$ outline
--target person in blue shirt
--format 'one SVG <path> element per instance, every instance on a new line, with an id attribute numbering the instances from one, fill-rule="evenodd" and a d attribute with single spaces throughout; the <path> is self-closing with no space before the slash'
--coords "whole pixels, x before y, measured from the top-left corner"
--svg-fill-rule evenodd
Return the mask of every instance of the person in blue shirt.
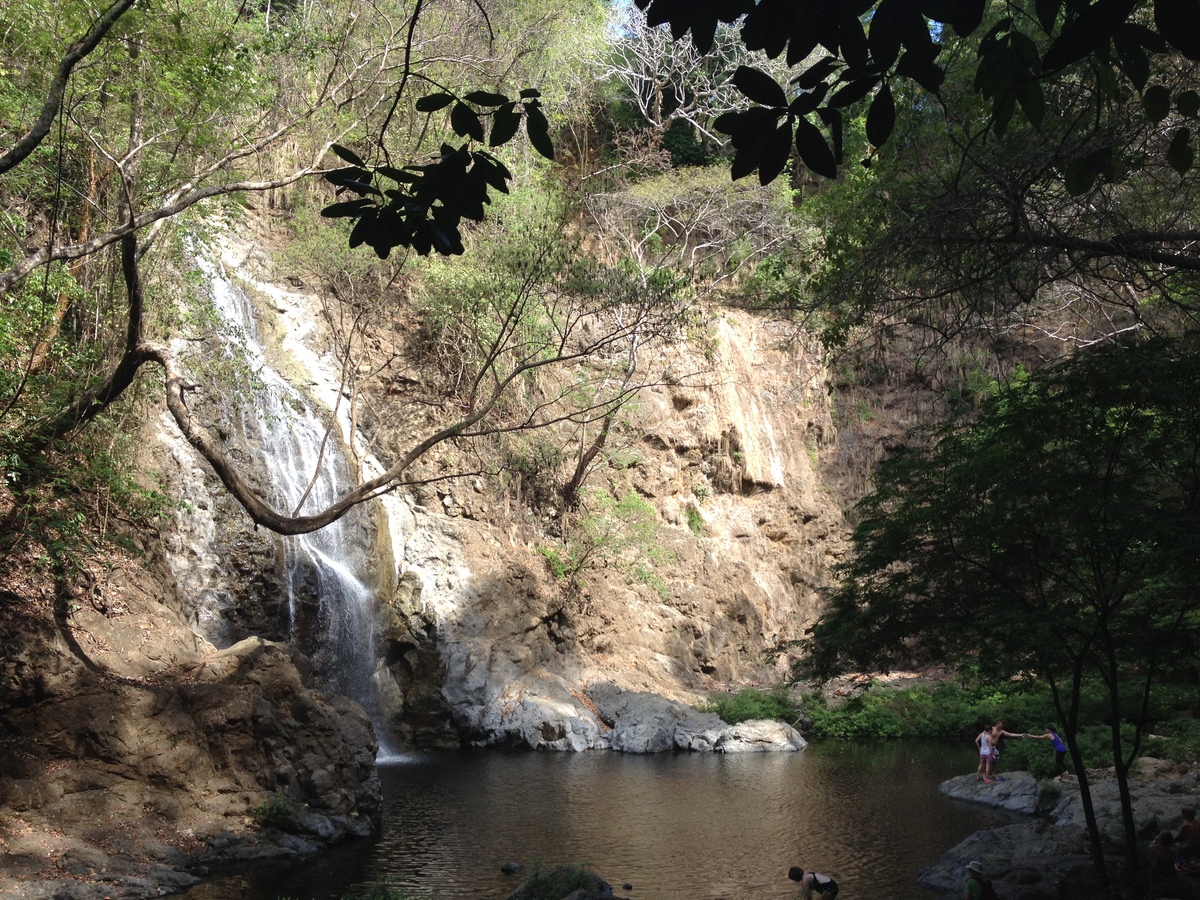
<path id="1" fill-rule="evenodd" d="M 1068 749 L 1053 724 L 1048 724 L 1046 733 L 1041 735 L 1027 735 L 1033 738 L 1051 740 L 1055 754 L 1055 780 L 1061 780 L 1062 776 L 1070 774 L 1065 762 Z"/>

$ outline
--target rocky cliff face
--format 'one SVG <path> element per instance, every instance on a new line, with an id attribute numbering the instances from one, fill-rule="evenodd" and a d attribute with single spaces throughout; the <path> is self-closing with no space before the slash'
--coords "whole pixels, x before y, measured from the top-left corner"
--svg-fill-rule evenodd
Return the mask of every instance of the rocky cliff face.
<path id="1" fill-rule="evenodd" d="M 478 477 L 439 480 L 378 511 L 392 559 L 382 552 L 362 577 L 378 590 L 375 687 L 384 728 L 402 741 L 421 745 L 494 744 L 566 749 L 610 746 L 616 720 L 597 705 L 594 692 L 611 688 L 693 703 L 713 688 L 778 681 L 785 663 L 766 664 L 764 652 L 800 635 L 818 612 L 818 592 L 844 548 L 846 528 L 837 498 L 822 485 L 822 461 L 837 455 L 823 360 L 797 343 L 794 332 L 743 311 L 716 310 L 687 339 L 659 351 L 673 362 L 666 382 L 644 391 L 626 431 L 623 463 L 592 476 L 615 496 L 632 489 L 654 506 L 659 554 L 650 579 L 639 580 L 614 567 L 592 567 L 572 590 L 551 576 L 541 551 L 562 534 L 561 511 L 531 502 Z M 270 554 L 234 511 L 217 510 L 221 491 L 180 446 L 170 450 L 175 488 L 192 498 L 168 540 L 197 621 L 216 640 L 261 632 L 280 618 L 277 577 L 264 571 Z M 321 368 L 325 337 L 317 303 L 266 255 L 236 246 L 227 255 L 255 295 L 280 370 L 298 374 L 316 400 L 332 405 L 341 389 L 335 374 Z M 405 359 L 403 334 L 376 343 L 386 377 L 363 387 L 364 402 L 356 422 L 384 458 L 421 423 L 389 412 L 389 397 L 424 377 L 420 365 Z M 343 438 L 349 446 L 362 439 L 343 418 Z M 204 539 L 222 528 L 220 541 Z"/>
<path id="2" fill-rule="evenodd" d="M 315 688 L 307 660 L 288 646 L 251 638 L 219 651 L 197 637 L 151 561 L 112 553 L 105 566 L 85 570 L 71 587 L 58 589 L 36 577 L 32 560 L 20 595 L 6 592 L 0 599 L 0 630 L 5 636 L 0 665 L 0 893 L 22 896 L 90 897 L 147 896 L 197 880 L 195 873 L 208 859 L 296 852 L 351 835 L 366 835 L 377 827 L 381 800 L 374 764 L 377 743 L 361 707 Z"/>
<path id="3" fill-rule="evenodd" d="M 368 658 L 375 723 L 396 743 L 424 746 L 475 744 L 573 750 L 604 748 L 640 753 L 681 748 L 729 752 L 801 748 L 804 742 L 790 728 L 730 727 L 691 708 L 708 690 L 778 680 L 785 662 L 765 663 L 763 652 L 800 635 L 818 611 L 818 591 L 844 547 L 845 526 L 837 499 L 823 487 L 822 465 L 838 453 L 822 361 L 790 340 L 793 335 L 745 312 L 717 310 L 690 338 L 661 351 L 675 361 L 672 376 L 645 391 L 623 434 L 622 460 L 593 477 L 616 497 L 633 490 L 653 507 L 657 555 L 652 578 L 638 578 L 616 565 L 589 567 L 571 586 L 552 576 L 542 550 L 564 536 L 562 512 L 479 477 L 440 479 L 360 513 L 348 561 L 373 593 L 373 636 L 358 648 Z M 283 639 L 304 635 L 320 597 L 287 597 L 286 556 L 277 539 L 251 528 L 203 465 L 167 428 L 147 436 L 144 462 L 180 504 L 162 534 L 127 534 L 140 556 L 108 552 L 59 584 L 32 558 L 18 564 L 29 578 L 0 599 L 0 892 L 71 897 L 141 896 L 188 882 L 207 859 L 304 850 L 373 828 L 379 813 L 375 731 L 362 707 L 324 688 L 336 660 L 311 661 Z M 332 408 L 342 385 L 321 363 L 328 343 L 313 299 L 264 255 L 241 247 L 231 255 L 257 293 L 273 360 L 317 402 Z M 402 327 L 375 344 L 388 376 L 365 388 L 356 424 L 384 456 L 422 420 L 385 414 L 396 385 L 420 383 L 420 367 L 404 360 Z M 343 439 L 363 466 L 373 465 L 340 404 Z M 237 452 L 263 482 L 253 436 Z M 240 426 L 215 404 L 216 431 L 233 433 Z"/>

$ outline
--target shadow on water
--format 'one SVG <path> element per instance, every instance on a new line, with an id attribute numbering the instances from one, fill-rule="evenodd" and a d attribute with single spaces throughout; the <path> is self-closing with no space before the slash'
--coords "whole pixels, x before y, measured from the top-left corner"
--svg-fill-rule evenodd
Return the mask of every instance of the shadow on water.
<path id="1" fill-rule="evenodd" d="M 905 900 L 934 896 L 915 883 L 920 870 L 973 831 L 998 823 L 996 811 L 948 800 L 936 792 L 939 782 L 970 769 L 974 750 L 909 744 L 854 746 L 826 744 L 799 753 L 626 755 L 615 753 L 514 753 L 494 751 L 447 751 L 403 755 L 379 768 L 386 801 L 382 837 L 348 844 L 309 860 L 266 863 L 207 882 L 187 893 L 188 900 L 222 900 L 226 898 L 324 900 L 358 892 L 386 877 L 394 887 L 441 898 L 503 898 L 517 883 L 499 872 L 502 862 L 585 863 L 618 887 L 628 881 L 639 900 L 795 899 L 797 887 L 786 879 L 788 866 L 799 865 L 829 874 L 840 883 L 842 897 Z"/>

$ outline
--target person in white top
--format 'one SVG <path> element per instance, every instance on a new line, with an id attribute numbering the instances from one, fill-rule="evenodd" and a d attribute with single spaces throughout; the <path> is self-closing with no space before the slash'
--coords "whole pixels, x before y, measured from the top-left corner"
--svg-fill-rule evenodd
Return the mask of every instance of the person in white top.
<path id="1" fill-rule="evenodd" d="M 982 730 L 975 740 L 979 755 L 979 761 L 977 771 L 977 780 L 989 784 L 991 783 L 991 774 L 993 769 L 992 748 L 992 734 L 990 728 Z"/>

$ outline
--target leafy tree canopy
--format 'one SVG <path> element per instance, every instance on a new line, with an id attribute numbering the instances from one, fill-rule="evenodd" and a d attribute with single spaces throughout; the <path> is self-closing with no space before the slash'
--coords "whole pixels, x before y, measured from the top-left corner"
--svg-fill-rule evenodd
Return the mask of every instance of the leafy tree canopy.
<path id="1" fill-rule="evenodd" d="M 1173 342 L 1157 341 L 1082 354 L 995 392 L 975 422 L 940 426 L 929 445 L 908 447 L 881 466 L 877 488 L 860 506 L 861 520 L 853 535 L 857 552 L 812 636 L 810 666 L 823 678 L 846 668 L 913 657 L 977 666 L 1002 677 L 1030 669 L 1052 675 L 1081 666 L 1109 675 L 1111 640 L 1120 635 L 1125 665 L 1174 665 L 1188 660 L 1200 627 L 1200 355 Z"/>
<path id="2" fill-rule="evenodd" d="M 757 171 L 764 184 L 778 176 L 795 150 L 806 166 L 820 174 L 834 178 L 842 161 L 843 110 L 871 96 L 866 126 L 869 139 L 876 148 L 888 142 L 896 121 L 895 86 L 911 81 L 937 96 L 947 75 L 949 52 L 963 38 L 975 38 L 974 86 L 989 102 L 995 132 L 1004 133 L 1018 107 L 1035 126 L 1047 116 L 1047 84 L 1070 78 L 1081 64 L 1095 68 L 1105 88 L 1094 100 L 1100 114 L 1106 98 L 1127 90 L 1141 94 L 1147 115 L 1162 119 L 1171 107 L 1170 87 L 1151 79 L 1152 57 L 1170 52 L 1200 61 L 1200 3 L 1195 0 L 1044 0 L 992 3 L 982 0 L 829 0 L 800 4 L 790 0 L 728 0 L 700 4 L 679 0 L 637 0 L 652 24 L 668 24 L 677 40 L 689 32 L 699 49 L 711 46 L 718 24 L 740 21 L 745 46 L 804 68 L 790 83 L 791 93 L 763 71 L 743 66 L 734 75 L 735 85 L 758 106 L 717 120 L 716 128 L 731 136 L 737 152 L 733 165 L 734 178 Z M 1191 129 L 1182 124 L 1174 135 L 1166 159 L 1180 172 L 1191 166 Z M 1106 161 L 1095 158 L 1074 161 L 1071 179 L 1079 183 L 1102 172 Z M 1194 119 L 1198 110 L 1194 90 L 1174 95 L 1178 110 Z"/>
<path id="3" fill-rule="evenodd" d="M 1057 367 L 1019 379 L 990 397 L 976 422 L 945 425 L 926 444 L 902 451 L 880 468 L 877 489 L 860 504 L 862 518 L 853 536 L 856 553 L 831 596 L 832 606 L 813 628 L 805 666 L 823 679 L 849 667 L 871 668 L 909 660 L 941 661 L 996 677 L 1036 676 L 1048 683 L 1082 773 L 1074 734 L 1080 726 L 1081 690 L 1086 678 L 1097 676 L 1108 688 L 1112 755 L 1121 791 L 1126 859 L 1136 862 L 1138 847 L 1126 776 L 1138 749 L 1154 686 L 1164 673 L 1194 665 L 1200 622 L 1200 352 L 1176 342 L 1159 341 L 1077 354 Z M 1085 778 L 1080 778 L 1095 860 L 1105 866 Z M 1122 719 L 1135 725 L 1133 745 L 1122 742 Z"/>

